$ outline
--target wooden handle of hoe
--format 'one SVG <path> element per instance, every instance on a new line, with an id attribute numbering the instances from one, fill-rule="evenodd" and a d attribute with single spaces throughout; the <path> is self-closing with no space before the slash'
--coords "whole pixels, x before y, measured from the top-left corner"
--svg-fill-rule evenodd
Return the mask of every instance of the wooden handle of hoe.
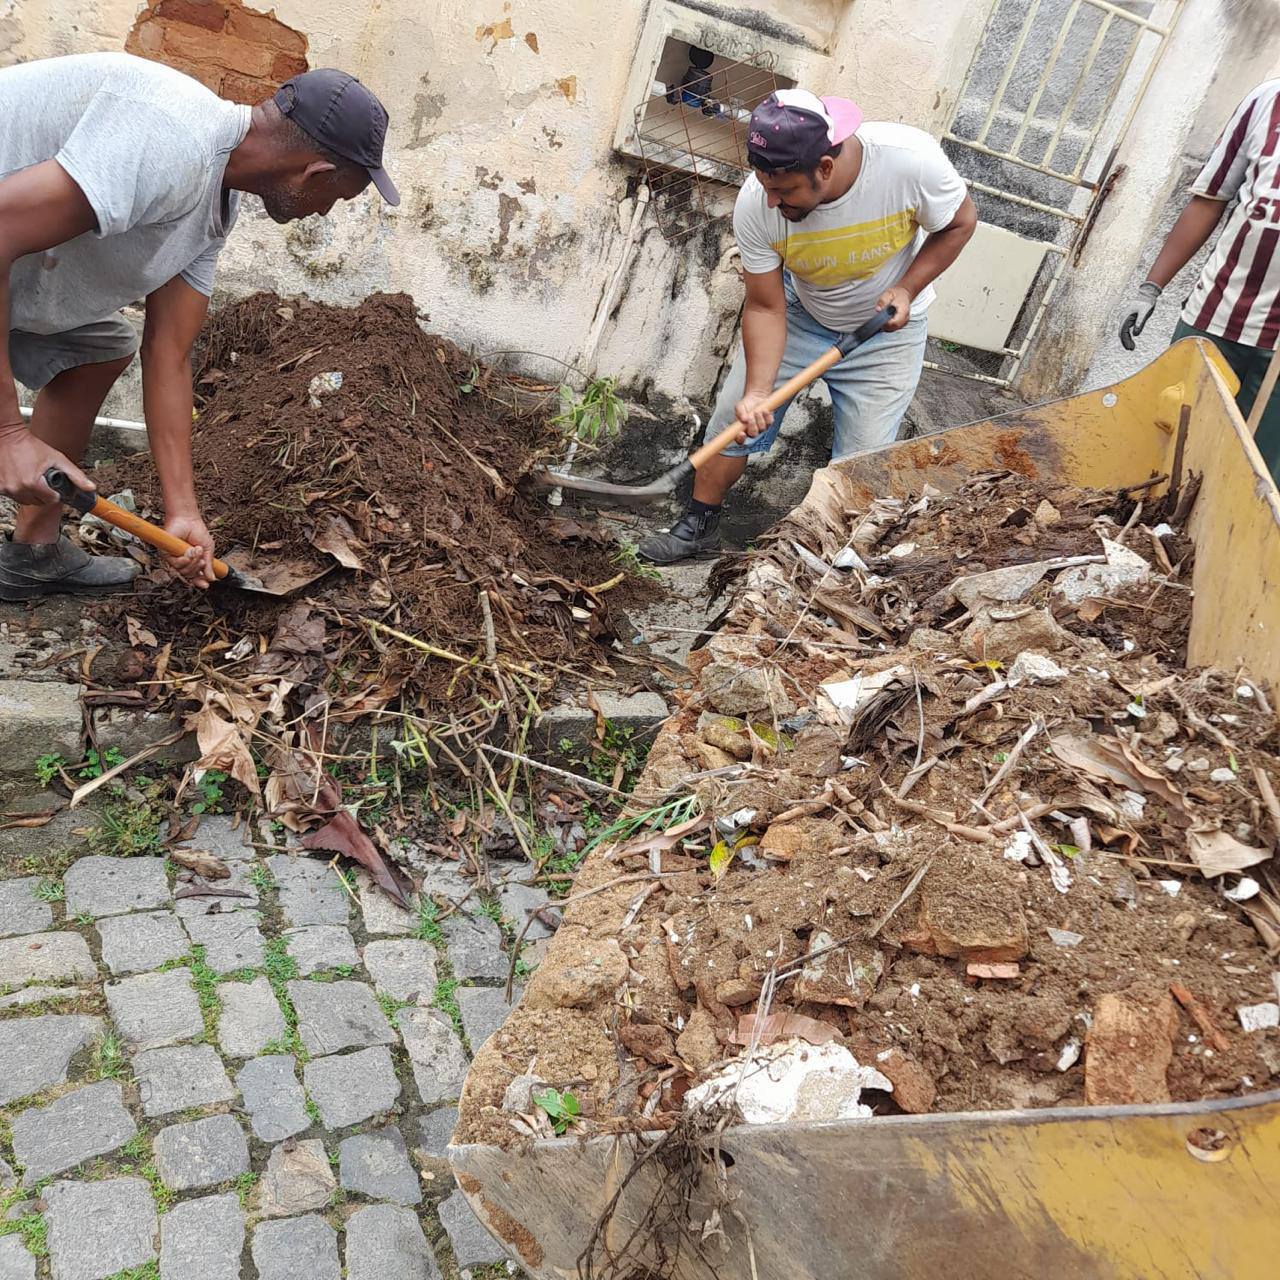
<path id="1" fill-rule="evenodd" d="M 191 548 L 191 544 L 141 517 L 90 491 L 79 489 L 63 472 L 51 467 L 44 475 L 44 479 L 64 503 L 83 514 L 91 514 L 173 557 L 181 557 Z M 216 558 L 212 561 L 215 577 L 222 579 L 228 575 L 230 567 L 224 562 Z"/>
<path id="2" fill-rule="evenodd" d="M 1280 372 L 1280 344 L 1272 354 L 1262 382 L 1247 420 L 1247 427 L 1251 436 L 1255 435 L 1259 424 L 1269 402 Z"/>
<path id="3" fill-rule="evenodd" d="M 845 335 L 813 362 L 774 390 L 759 407 L 768 412 L 774 411 L 836 364 L 854 349 L 882 330 L 895 313 L 897 308 L 890 306 L 878 312 L 854 333 Z M 692 453 L 688 460 L 695 470 L 729 446 L 744 429 L 744 424 L 736 420 Z"/>

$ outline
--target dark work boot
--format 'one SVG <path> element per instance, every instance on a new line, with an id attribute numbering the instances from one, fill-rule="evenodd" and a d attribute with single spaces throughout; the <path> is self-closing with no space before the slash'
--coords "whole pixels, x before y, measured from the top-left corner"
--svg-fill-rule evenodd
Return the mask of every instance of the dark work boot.
<path id="1" fill-rule="evenodd" d="M 0 601 L 17 602 L 60 593 L 83 594 L 105 594 L 127 588 L 141 568 L 137 563 L 126 557 L 91 556 L 62 535 L 56 544 L 26 544 L 6 540 L 0 544 Z"/>
<path id="2" fill-rule="evenodd" d="M 719 510 L 700 514 L 688 510 L 668 531 L 651 535 L 637 545 L 638 556 L 651 563 L 662 565 L 672 564 L 685 560 L 719 553 L 720 545 L 718 530 L 720 515 Z"/>

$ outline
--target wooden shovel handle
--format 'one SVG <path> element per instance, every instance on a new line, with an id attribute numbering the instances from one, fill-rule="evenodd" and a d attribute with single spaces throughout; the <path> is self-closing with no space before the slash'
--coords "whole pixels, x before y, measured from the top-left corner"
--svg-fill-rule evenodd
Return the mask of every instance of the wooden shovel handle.
<path id="1" fill-rule="evenodd" d="M 62 501 L 85 514 L 91 514 L 174 557 L 182 557 L 192 545 L 139 516 L 100 496 L 89 505 L 92 494 L 76 487 L 63 472 L 51 468 L 43 475 L 46 481 Z M 224 561 L 214 558 L 213 570 L 216 577 L 223 580 L 231 569 Z"/>
<path id="2" fill-rule="evenodd" d="M 813 362 L 773 391 L 760 406 L 764 411 L 772 412 L 826 372 L 855 348 L 880 331 L 897 310 L 891 306 L 878 312 L 853 334 L 845 335 Z M 744 429 L 744 424 L 736 420 L 690 455 L 689 461 L 695 470 L 729 446 Z"/>
<path id="3" fill-rule="evenodd" d="M 1278 345 L 1272 355 L 1247 421 L 1247 427 L 1250 434 L 1255 436 L 1259 424 L 1273 393 L 1280 370 L 1280 345 Z"/>

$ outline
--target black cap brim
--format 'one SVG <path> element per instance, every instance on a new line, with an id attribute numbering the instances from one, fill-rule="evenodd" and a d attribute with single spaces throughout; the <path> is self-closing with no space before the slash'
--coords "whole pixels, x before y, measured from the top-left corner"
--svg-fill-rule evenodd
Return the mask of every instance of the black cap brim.
<path id="1" fill-rule="evenodd" d="M 385 202 L 389 205 L 394 207 L 400 205 L 400 194 L 385 169 L 381 167 L 368 169 L 370 178 Z"/>

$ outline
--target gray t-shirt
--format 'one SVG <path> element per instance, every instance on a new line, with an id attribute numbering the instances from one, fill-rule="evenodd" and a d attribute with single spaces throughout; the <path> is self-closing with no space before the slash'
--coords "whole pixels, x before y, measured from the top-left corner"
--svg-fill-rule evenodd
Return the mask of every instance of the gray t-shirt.
<path id="1" fill-rule="evenodd" d="M 18 259 L 11 272 L 11 328 L 47 335 L 101 320 L 179 276 L 204 295 L 212 292 L 216 259 L 238 213 L 239 194 L 221 190 L 228 157 L 249 130 L 250 108 L 224 101 L 193 79 L 161 64 L 118 52 L 54 58 L 0 69 L 0 178 L 40 162 L 55 160 L 79 185 L 96 215 L 97 228 L 51 250 Z"/>

